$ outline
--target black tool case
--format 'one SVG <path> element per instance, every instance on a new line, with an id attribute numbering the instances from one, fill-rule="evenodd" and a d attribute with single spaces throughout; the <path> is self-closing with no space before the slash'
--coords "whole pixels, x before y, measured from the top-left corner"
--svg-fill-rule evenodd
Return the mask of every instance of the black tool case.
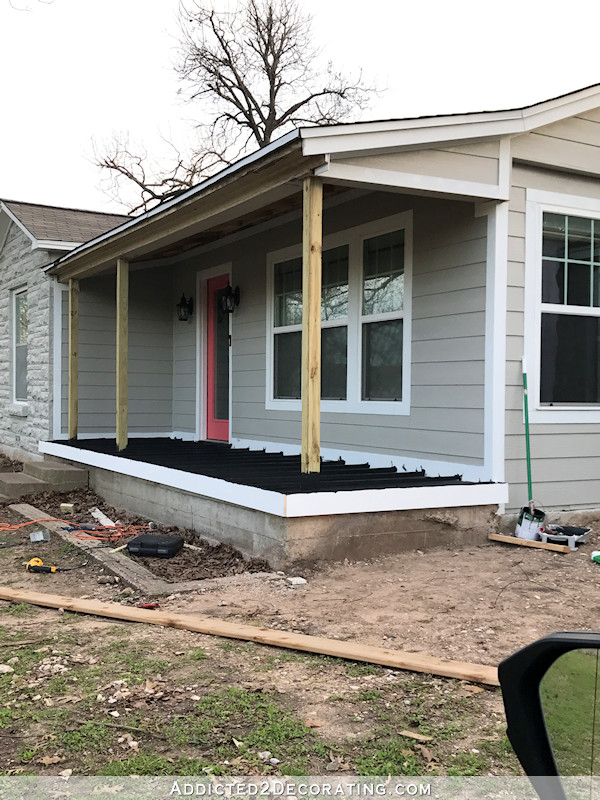
<path id="1" fill-rule="evenodd" d="M 182 549 L 184 542 L 183 536 L 175 535 L 148 534 L 144 533 L 137 536 L 127 544 L 127 550 L 131 555 L 147 557 L 170 558 L 177 554 Z"/>

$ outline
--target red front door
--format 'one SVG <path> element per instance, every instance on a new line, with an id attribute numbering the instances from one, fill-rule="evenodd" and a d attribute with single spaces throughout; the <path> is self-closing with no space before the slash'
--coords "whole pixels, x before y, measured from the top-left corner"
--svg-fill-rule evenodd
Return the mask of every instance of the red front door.
<path id="1" fill-rule="evenodd" d="M 207 349 L 207 439 L 229 441 L 229 313 L 223 310 L 221 304 L 224 291 L 229 282 L 229 275 L 223 275 L 207 280 L 207 329 L 206 333 Z"/>

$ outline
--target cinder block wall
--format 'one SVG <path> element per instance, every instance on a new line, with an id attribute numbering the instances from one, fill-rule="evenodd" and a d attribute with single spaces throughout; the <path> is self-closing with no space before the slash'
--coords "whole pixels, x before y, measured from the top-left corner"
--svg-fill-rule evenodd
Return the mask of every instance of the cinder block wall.
<path id="1" fill-rule="evenodd" d="M 52 400 L 51 396 L 52 364 L 51 354 L 53 345 L 50 308 L 52 300 L 53 285 L 44 272 L 43 268 L 61 254 L 40 250 L 31 251 L 31 242 L 14 223 L 10 229 L 0 257 L 0 413 L 2 421 L 0 428 L 0 450 L 10 456 L 31 460 L 40 458 L 38 451 L 38 440 L 51 438 Z M 13 291 L 27 288 L 28 298 L 28 351 L 27 366 L 28 400 L 26 404 L 13 403 Z"/>

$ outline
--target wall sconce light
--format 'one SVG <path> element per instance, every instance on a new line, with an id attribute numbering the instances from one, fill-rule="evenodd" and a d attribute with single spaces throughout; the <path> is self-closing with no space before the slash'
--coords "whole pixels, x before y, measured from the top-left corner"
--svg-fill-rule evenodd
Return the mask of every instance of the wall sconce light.
<path id="1" fill-rule="evenodd" d="M 184 293 L 176 307 L 177 309 L 178 319 L 181 321 L 188 321 L 189 317 L 191 317 L 193 313 L 193 301 L 191 297 L 187 300 Z"/>
<path id="2" fill-rule="evenodd" d="M 236 286 L 234 290 L 228 282 L 228 284 L 221 298 L 222 310 L 229 313 L 234 313 L 235 307 L 239 306 L 240 300 L 240 291 L 239 286 Z"/>

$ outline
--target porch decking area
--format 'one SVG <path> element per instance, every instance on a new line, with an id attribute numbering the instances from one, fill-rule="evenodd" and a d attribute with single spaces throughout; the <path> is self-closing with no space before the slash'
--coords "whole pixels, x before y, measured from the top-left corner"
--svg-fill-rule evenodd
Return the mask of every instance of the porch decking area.
<path id="1" fill-rule="evenodd" d="M 300 467 L 300 455 L 287 455 L 246 448 L 233 448 L 230 444 L 204 441 L 198 442 L 156 437 L 130 439 L 126 448 L 119 451 L 115 440 L 102 438 L 69 441 L 68 446 L 94 452 L 205 476 L 286 495 L 303 493 L 357 491 L 377 489 L 427 487 L 474 484 L 462 480 L 460 475 L 431 477 L 425 474 L 425 470 L 400 472 L 395 467 L 373 468 L 367 463 L 350 465 L 343 460 L 321 462 L 321 471 L 310 476 L 310 483 L 303 479 Z"/>

